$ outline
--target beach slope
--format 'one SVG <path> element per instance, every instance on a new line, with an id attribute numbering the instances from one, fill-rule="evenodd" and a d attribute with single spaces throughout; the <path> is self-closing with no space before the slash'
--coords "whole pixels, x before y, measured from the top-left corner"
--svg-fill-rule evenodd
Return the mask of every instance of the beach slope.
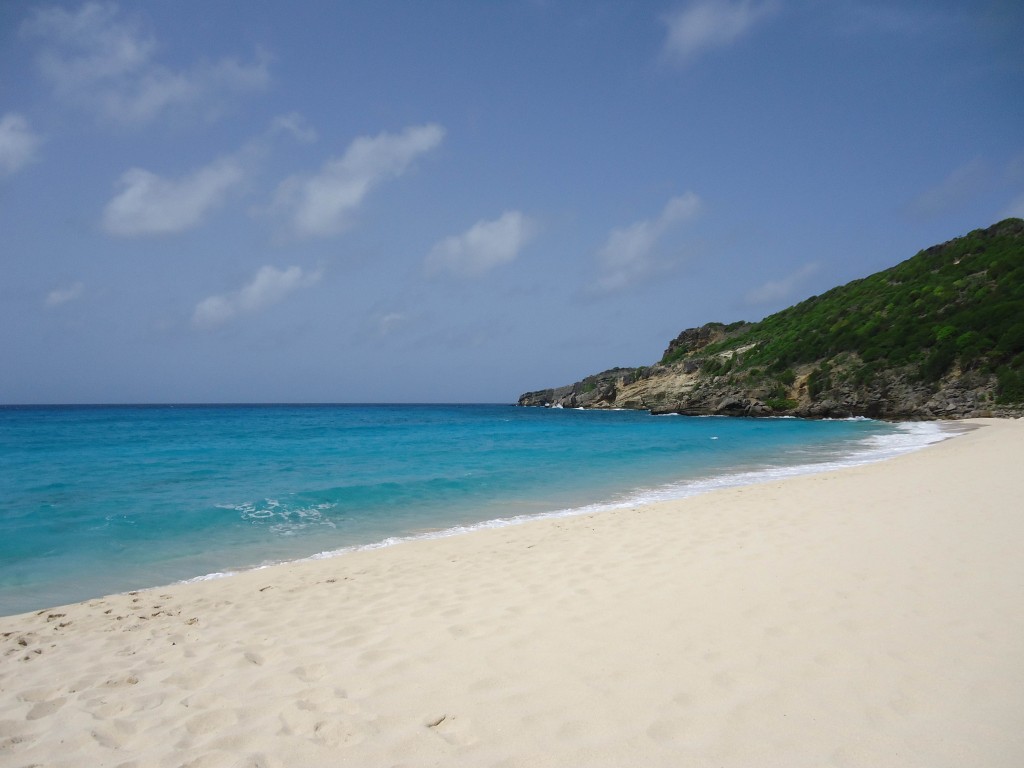
<path id="1" fill-rule="evenodd" d="M 0 765 L 160 767 L 393 766 L 986 766 L 1024 766 L 1024 421 L 984 420 L 959 437 L 886 462 L 593 515 L 549 520 L 253 571 L 227 578 L 104 598 L 0 620 Z"/>

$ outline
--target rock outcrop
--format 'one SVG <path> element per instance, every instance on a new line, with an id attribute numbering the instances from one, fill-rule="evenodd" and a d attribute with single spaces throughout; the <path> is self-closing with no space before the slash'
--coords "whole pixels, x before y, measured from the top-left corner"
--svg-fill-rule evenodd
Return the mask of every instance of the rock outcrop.
<path id="1" fill-rule="evenodd" d="M 796 369 L 793 383 L 782 392 L 772 385 L 763 383 L 744 384 L 731 376 L 702 374 L 700 360 L 688 359 L 668 366 L 658 365 L 640 369 L 617 368 L 594 375 L 572 385 L 522 394 L 517 403 L 521 406 L 647 410 L 655 414 L 758 416 L 786 415 L 811 418 L 845 418 L 857 416 L 895 420 L 922 420 L 1024 415 L 1020 404 L 999 404 L 996 397 L 996 376 L 954 370 L 936 388 L 914 380 L 912 375 L 896 370 L 880 372 L 869 384 L 860 385 L 838 374 L 834 384 L 816 397 L 809 391 L 808 380 L 818 365 L 805 365 Z"/>
<path id="2" fill-rule="evenodd" d="M 648 367 L 611 369 L 569 385 L 522 394 L 518 405 L 573 408 L 620 408 L 689 415 L 794 416 L 817 418 L 865 417 L 905 420 L 1024 415 L 1024 220 L 1010 219 L 925 251 L 893 268 L 811 298 L 758 323 L 712 323 L 685 330 L 670 342 L 660 362 Z"/>

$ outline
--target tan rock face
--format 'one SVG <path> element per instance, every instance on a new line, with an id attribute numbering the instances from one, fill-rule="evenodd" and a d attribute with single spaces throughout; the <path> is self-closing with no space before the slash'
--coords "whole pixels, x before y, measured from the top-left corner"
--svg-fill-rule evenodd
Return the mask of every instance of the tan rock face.
<path id="1" fill-rule="evenodd" d="M 616 407 L 638 409 L 652 409 L 669 408 L 686 400 L 695 388 L 699 375 L 695 373 L 688 374 L 680 372 L 640 380 L 622 387 L 618 392 L 614 405 Z"/>
<path id="2" fill-rule="evenodd" d="M 970 417 L 1019 415 L 1019 409 L 996 405 L 994 396 L 995 378 L 954 369 L 935 389 L 921 382 L 910 373 L 899 370 L 882 371 L 868 384 L 858 383 L 849 374 L 848 366 L 839 361 L 831 360 L 832 382 L 829 387 L 812 398 L 807 381 L 820 362 L 796 367 L 786 385 L 774 374 L 753 375 L 705 372 L 711 361 L 698 350 L 671 364 L 639 369 L 615 368 L 568 386 L 525 394 L 519 399 L 519 405 L 552 407 L 609 409 L 616 408 L 699 415 L 714 414 L 750 416 L 792 415 L 811 418 L 862 416 L 891 419 L 952 419 Z M 752 346 L 732 351 L 738 359 Z"/>

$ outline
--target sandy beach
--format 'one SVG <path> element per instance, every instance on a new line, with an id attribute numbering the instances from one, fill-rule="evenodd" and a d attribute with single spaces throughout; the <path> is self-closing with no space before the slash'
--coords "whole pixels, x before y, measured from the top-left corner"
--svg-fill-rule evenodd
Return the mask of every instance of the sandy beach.
<path id="1" fill-rule="evenodd" d="M 323 766 L 1024 766 L 1024 421 L 979 419 L 965 435 L 887 462 L 594 515 L 548 520 L 247 572 L 233 577 L 109 597 L 0 620 L 0 766 L 234 767 Z"/>

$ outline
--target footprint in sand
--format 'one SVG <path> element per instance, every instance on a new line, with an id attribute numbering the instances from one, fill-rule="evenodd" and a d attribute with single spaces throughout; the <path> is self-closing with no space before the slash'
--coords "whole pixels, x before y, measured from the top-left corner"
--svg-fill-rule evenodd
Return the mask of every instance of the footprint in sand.
<path id="1" fill-rule="evenodd" d="M 467 720 L 454 715 L 446 714 L 440 714 L 426 719 L 424 725 L 433 733 L 448 743 L 454 746 L 467 746 L 477 741 L 471 734 L 471 723 Z"/>
<path id="2" fill-rule="evenodd" d="M 648 727 L 646 732 L 648 737 L 653 741 L 657 743 L 674 743 L 682 739 L 687 729 L 687 724 L 685 720 L 681 718 L 676 718 L 672 719 L 662 719 L 656 720 Z"/>
<path id="3" fill-rule="evenodd" d="M 224 710 L 215 710 L 192 716 L 185 724 L 185 730 L 192 736 L 202 736 L 222 731 L 238 723 L 239 717 L 236 712 Z"/>
<path id="4" fill-rule="evenodd" d="M 243 757 L 239 762 L 233 763 L 233 768 L 281 768 L 284 764 L 262 753 L 256 753 Z"/>
<path id="5" fill-rule="evenodd" d="M 368 736 L 373 734 L 376 730 L 370 724 L 353 721 L 333 720 L 323 720 L 316 723 L 313 730 L 313 739 L 329 747 L 351 746 L 361 743 Z"/>
<path id="6" fill-rule="evenodd" d="M 128 676 L 110 679 L 103 683 L 103 686 L 112 688 L 135 685 L 139 683 L 139 678 L 134 675 L 126 675 Z"/>
<path id="7" fill-rule="evenodd" d="M 44 688 L 38 688 L 26 690 L 18 694 L 17 699 L 27 703 L 36 703 L 48 701 L 57 698 L 57 694 L 59 693 L 59 689 L 48 687 Z"/>
<path id="8" fill-rule="evenodd" d="M 8 719 L 0 720 L 0 737 L 13 737 L 22 736 L 24 729 L 24 725 L 21 721 Z"/>
<path id="9" fill-rule="evenodd" d="M 49 716 L 60 709 L 64 704 L 66 699 L 62 697 L 59 698 L 40 702 L 35 704 L 29 711 L 26 716 L 26 720 L 34 720 Z"/>
<path id="10" fill-rule="evenodd" d="M 18 735 L 17 735 L 0 739 L 0 755 L 4 754 L 4 752 L 10 748 L 15 747 L 27 741 L 29 737 Z"/>
<path id="11" fill-rule="evenodd" d="M 293 670 L 292 674 L 303 682 L 312 683 L 320 680 L 328 674 L 328 668 L 323 664 L 313 664 L 311 665 L 298 667 Z"/>
<path id="12" fill-rule="evenodd" d="M 25 730 L 25 725 L 23 721 L 7 720 L 0 720 L 0 756 L 7 754 L 6 750 L 36 739 L 38 734 L 30 732 Z"/>
<path id="13" fill-rule="evenodd" d="M 130 740 L 135 735 L 136 727 L 127 721 L 117 721 L 111 725 L 94 729 L 91 734 L 96 743 L 105 748 L 115 750 L 125 749 Z"/>
<path id="14" fill-rule="evenodd" d="M 340 689 L 314 688 L 303 692 L 280 712 L 281 734 L 303 737 L 327 746 L 350 746 L 360 743 L 377 732 L 376 726 L 362 714 L 359 705 L 346 699 L 346 692 Z"/>
<path id="15" fill-rule="evenodd" d="M 353 714 L 358 711 L 354 702 L 348 701 L 346 691 L 338 688 L 312 687 L 297 693 L 293 698 L 299 709 L 309 711 L 322 711 L 326 712 L 341 711 L 349 714 Z"/>

